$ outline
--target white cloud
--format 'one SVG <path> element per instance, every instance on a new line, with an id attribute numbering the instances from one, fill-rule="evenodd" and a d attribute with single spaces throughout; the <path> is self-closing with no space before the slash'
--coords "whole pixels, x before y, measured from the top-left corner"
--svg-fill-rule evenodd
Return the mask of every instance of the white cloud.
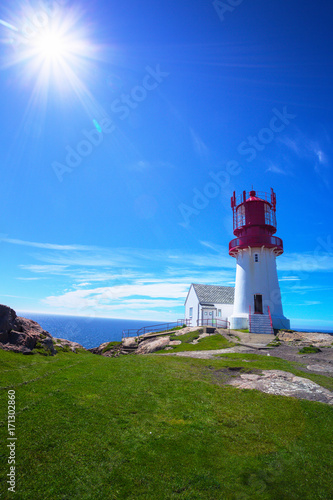
<path id="1" fill-rule="evenodd" d="M 270 172 L 283 175 L 291 175 L 284 169 L 283 169 L 277 165 L 272 163 L 266 170 L 265 173 Z"/>
<path id="2" fill-rule="evenodd" d="M 15 279 L 23 281 L 38 281 L 43 279 L 47 279 L 44 277 L 16 277 Z"/>
<path id="3" fill-rule="evenodd" d="M 293 281 L 299 281 L 301 278 L 298 276 L 282 276 L 284 277 L 280 277 L 279 280 L 280 282 Z"/>
<path id="4" fill-rule="evenodd" d="M 310 138 L 300 130 L 296 130 L 295 137 L 292 139 L 288 137 L 281 137 L 277 138 L 278 141 L 288 148 L 288 150 L 295 154 L 299 158 L 308 162 L 313 165 L 313 169 L 316 174 L 325 185 L 328 188 L 330 184 L 330 179 L 329 175 L 330 167 L 330 162 L 329 155 L 325 152 L 330 149 L 330 139 L 327 133 L 323 134 L 317 139 Z"/>
<path id="5" fill-rule="evenodd" d="M 168 315 L 169 320 L 175 318 L 174 308 L 183 308 L 188 289 L 188 285 L 171 283 L 157 284 L 137 284 L 98 288 L 94 289 L 70 291 L 58 296 L 50 296 L 43 300 L 43 303 L 54 308 L 60 308 L 66 312 L 71 311 L 82 312 L 83 314 L 92 313 L 96 315 L 110 315 L 114 317 L 121 317 L 122 313 L 127 318 L 132 317 L 136 319 L 142 317 L 154 319 L 154 315 L 160 319 L 162 315 Z"/>
<path id="6" fill-rule="evenodd" d="M 50 250 L 69 251 L 91 250 L 95 248 L 90 246 L 76 245 L 63 245 L 50 243 L 32 242 L 18 239 L 14 239 L 5 237 L 1 237 L 0 240 L 1 241 L 8 243 L 22 246 L 26 246 Z"/>
<path id="7" fill-rule="evenodd" d="M 318 253 L 314 252 L 312 253 L 286 253 L 277 259 L 277 265 L 279 270 L 282 271 L 300 272 L 333 271 L 333 256 L 330 254 L 323 254 L 319 255 Z"/>
<path id="8" fill-rule="evenodd" d="M 195 129 L 190 128 L 190 132 L 194 149 L 197 154 L 201 157 L 204 158 L 208 156 L 209 150 L 207 146 L 197 133 L 193 130 Z"/>
<path id="9" fill-rule="evenodd" d="M 65 272 L 67 268 L 67 266 L 60 265 L 56 265 L 50 264 L 52 265 L 20 265 L 20 268 L 23 269 L 28 270 L 35 273 L 56 274 L 64 274 L 64 270 Z"/>

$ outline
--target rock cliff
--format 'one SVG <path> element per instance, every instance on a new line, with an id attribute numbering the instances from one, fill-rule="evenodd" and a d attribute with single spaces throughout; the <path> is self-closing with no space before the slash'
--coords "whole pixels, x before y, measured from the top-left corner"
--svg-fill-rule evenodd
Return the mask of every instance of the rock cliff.
<path id="1" fill-rule="evenodd" d="M 33 350 L 44 354 L 55 355 L 57 352 L 56 347 L 60 350 L 71 350 L 75 352 L 75 348 L 84 348 L 79 344 L 61 339 L 54 339 L 50 333 L 45 330 L 36 322 L 32 320 L 17 316 L 15 311 L 9 307 L 4 305 L 0 305 L 0 348 L 8 351 L 19 352 L 23 354 L 33 354 Z"/>

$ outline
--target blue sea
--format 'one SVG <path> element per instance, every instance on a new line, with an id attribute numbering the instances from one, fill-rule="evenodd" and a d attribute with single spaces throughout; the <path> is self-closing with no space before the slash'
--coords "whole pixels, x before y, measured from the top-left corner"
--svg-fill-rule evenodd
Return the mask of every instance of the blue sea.
<path id="1" fill-rule="evenodd" d="M 138 329 L 144 326 L 155 325 L 158 321 L 150 321 L 118 319 L 95 318 L 72 316 L 66 316 L 43 314 L 39 313 L 17 312 L 17 315 L 31 319 L 39 323 L 43 329 L 49 332 L 53 337 L 66 339 L 72 341 L 77 342 L 86 348 L 91 348 L 96 347 L 105 342 L 114 341 L 121 341 L 122 337 L 122 331 L 126 329 Z"/>
<path id="2" fill-rule="evenodd" d="M 105 342 L 116 341 L 120 341 L 122 337 L 122 331 L 126 329 L 138 329 L 144 326 L 149 326 L 158 323 L 157 321 L 148 321 L 120 319 L 95 318 L 72 316 L 49 315 L 49 314 L 18 312 L 18 315 L 31 319 L 37 322 L 55 338 L 63 338 L 72 341 L 77 342 L 86 348 L 96 347 Z M 321 330 L 321 333 L 333 334 L 333 332 L 328 330 Z M 313 329 L 306 330 L 294 328 L 299 331 L 313 332 Z"/>

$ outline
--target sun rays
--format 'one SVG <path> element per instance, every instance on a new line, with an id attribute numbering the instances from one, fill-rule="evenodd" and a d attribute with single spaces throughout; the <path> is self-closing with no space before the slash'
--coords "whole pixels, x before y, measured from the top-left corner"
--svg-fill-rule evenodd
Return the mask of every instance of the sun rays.
<path id="1" fill-rule="evenodd" d="M 33 4 L 26 3 L 17 11 L 8 11 L 5 19 L 0 19 L 1 42 L 4 48 L 1 63 L 2 69 L 9 69 L 14 70 L 17 77 L 15 81 L 19 92 L 21 86 L 30 90 L 30 96 L 28 102 L 28 108 L 33 106 L 42 105 L 45 109 L 51 87 L 57 92 L 60 99 L 72 99 L 74 92 L 90 118 L 98 118 L 103 112 L 89 89 L 89 79 L 94 73 L 94 64 L 100 56 L 100 49 L 92 40 L 91 27 L 84 20 L 83 12 L 77 8 L 65 6 L 66 1 L 53 2 L 53 10 L 41 3 L 34 8 Z"/>

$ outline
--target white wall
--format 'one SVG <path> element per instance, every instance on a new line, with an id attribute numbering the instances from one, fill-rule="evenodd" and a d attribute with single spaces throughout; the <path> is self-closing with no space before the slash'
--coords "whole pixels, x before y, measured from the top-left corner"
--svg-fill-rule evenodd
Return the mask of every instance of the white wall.
<path id="1" fill-rule="evenodd" d="M 185 319 L 190 319 L 190 308 L 193 307 L 193 315 L 191 319 L 191 326 L 197 326 L 197 320 L 202 318 L 202 307 L 199 303 L 198 299 L 193 286 L 191 286 L 185 305 Z M 233 304 L 217 304 L 217 303 L 213 305 L 213 308 L 216 308 L 216 318 L 220 318 L 217 315 L 217 311 L 221 308 L 221 315 L 220 319 L 227 320 L 232 313 L 233 309 Z"/>
<path id="2" fill-rule="evenodd" d="M 235 296 L 233 312 L 229 319 L 231 323 L 231 327 L 235 329 L 248 327 L 249 306 L 251 305 L 251 313 L 254 314 L 254 294 L 261 294 L 263 297 L 263 302 L 264 314 L 267 314 L 267 305 L 270 309 L 274 328 L 290 328 L 290 322 L 284 317 L 282 307 L 281 296 L 276 267 L 276 258 L 272 249 L 262 248 L 253 248 L 240 251 L 237 256 Z M 255 262 L 254 254 L 259 254 L 259 262 Z"/>
<path id="3" fill-rule="evenodd" d="M 215 306 L 217 310 L 221 309 L 221 315 L 220 319 L 224 320 L 228 320 L 229 316 L 231 316 L 233 312 L 233 304 L 214 304 L 214 308 Z M 216 313 L 216 318 L 219 319 L 218 315 Z"/>
<path id="4" fill-rule="evenodd" d="M 198 299 L 193 286 L 192 284 L 185 304 L 185 319 L 191 319 L 191 323 L 192 326 L 196 326 L 198 317 Z M 190 318 L 190 312 L 189 312 L 191 307 L 193 307 L 193 314 L 192 318 Z"/>

